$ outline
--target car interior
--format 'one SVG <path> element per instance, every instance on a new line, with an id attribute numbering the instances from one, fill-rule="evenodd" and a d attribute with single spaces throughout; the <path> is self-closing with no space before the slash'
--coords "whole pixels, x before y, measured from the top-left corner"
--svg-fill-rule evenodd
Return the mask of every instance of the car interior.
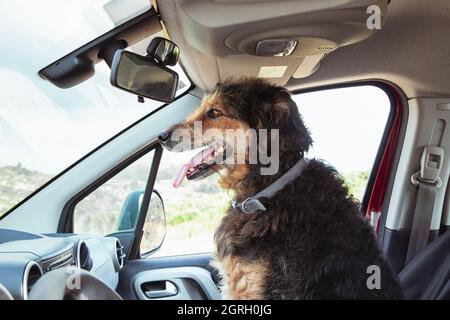
<path id="1" fill-rule="evenodd" d="M 162 245 L 165 233 L 164 200 L 154 187 L 164 149 L 157 142 L 159 133 L 182 121 L 200 105 L 202 97 L 227 78 L 245 76 L 264 78 L 295 93 L 318 92 L 326 89 L 372 84 L 387 92 L 391 106 L 389 116 L 361 204 L 361 211 L 374 227 L 380 247 L 394 273 L 398 275 L 406 299 L 450 299 L 450 170 L 450 128 L 446 127 L 450 118 L 450 3 L 445 0 L 342 0 L 328 1 L 306 0 L 180 0 L 164 1 L 150 0 L 147 9 L 130 19 L 119 20 L 114 28 L 36 71 L 39 80 L 66 92 L 90 79 L 103 60 L 111 70 L 111 85 L 136 95 L 136 103 L 154 99 L 165 103 L 89 152 L 0 217 L 0 299 L 31 300 L 35 299 L 216 300 L 221 299 L 218 271 L 211 265 L 212 253 L 152 257 Z M 121 212 L 121 223 L 116 232 L 104 237 L 74 232 L 74 209 L 79 202 L 137 159 L 152 152 L 145 188 L 129 196 Z M 178 95 L 179 74 L 172 68 L 178 61 L 191 83 Z M 155 239 L 147 253 L 141 251 L 141 243 L 147 235 L 147 223 L 155 225 L 150 231 Z M 147 67 L 150 72 L 143 74 L 138 67 L 131 74 L 123 75 L 125 63 Z M 139 51 L 131 52 L 130 47 L 150 37 L 154 39 Z M 372 124 L 366 123 L 366 131 L 370 134 Z M 146 87 L 138 86 L 138 82 L 146 82 Z M 87 285 L 78 286 L 80 280 Z"/>

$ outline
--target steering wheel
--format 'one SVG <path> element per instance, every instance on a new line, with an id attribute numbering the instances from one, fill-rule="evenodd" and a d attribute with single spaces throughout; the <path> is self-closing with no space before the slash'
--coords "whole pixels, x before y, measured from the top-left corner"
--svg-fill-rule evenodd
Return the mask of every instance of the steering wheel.
<path id="1" fill-rule="evenodd" d="M 33 286 L 28 296 L 28 300 L 123 300 L 115 291 L 99 278 L 85 270 L 81 269 L 72 269 L 76 272 L 68 272 L 66 268 L 60 268 L 48 272 L 37 281 Z"/>
<path id="2" fill-rule="evenodd" d="M 9 291 L 0 283 L 0 300 L 13 300 L 13 298 Z"/>

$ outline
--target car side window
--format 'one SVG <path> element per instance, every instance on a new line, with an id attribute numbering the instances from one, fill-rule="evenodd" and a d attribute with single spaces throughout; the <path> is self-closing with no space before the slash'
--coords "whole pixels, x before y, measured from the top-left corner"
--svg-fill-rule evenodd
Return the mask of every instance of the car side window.
<path id="1" fill-rule="evenodd" d="M 320 159 L 335 167 L 342 176 L 349 189 L 349 193 L 358 199 L 362 200 L 390 113 L 391 107 L 390 99 L 384 90 L 370 85 L 330 89 L 292 95 L 305 122 L 311 133 L 314 142 L 306 157 Z M 179 153 L 164 150 L 155 186 L 164 199 L 167 221 L 167 234 L 161 249 L 152 256 L 165 256 L 212 252 L 214 247 L 213 234 L 230 204 L 231 197 L 217 185 L 218 176 L 214 175 L 199 181 L 184 181 L 178 189 L 173 188 L 171 182 L 179 168 L 198 151 Z"/>
<path id="2" fill-rule="evenodd" d="M 358 199 L 362 200 L 388 120 L 391 109 L 391 103 L 389 97 L 385 91 L 378 87 L 369 85 L 348 87 L 316 91 L 294 95 L 293 97 L 314 141 L 313 146 L 306 156 L 310 158 L 317 158 L 331 165 L 339 172 L 348 188 L 351 195 Z"/>
<path id="3" fill-rule="evenodd" d="M 73 232 L 104 236 L 112 233 L 134 229 L 142 200 L 154 154 L 154 150 L 150 152 L 130 164 L 96 189 L 76 204 L 73 214 Z"/>
<path id="4" fill-rule="evenodd" d="M 227 193 L 220 188 L 217 183 L 218 175 L 212 175 L 200 181 L 184 182 L 176 189 L 172 186 L 172 182 L 176 174 L 183 165 L 199 151 L 197 150 L 180 153 L 164 150 L 161 160 L 155 184 L 155 188 L 161 195 L 164 201 L 167 229 L 165 239 L 160 249 L 151 257 L 158 256 L 169 256 L 173 255 L 211 252 L 213 247 L 213 235 L 228 206 L 230 199 Z"/>

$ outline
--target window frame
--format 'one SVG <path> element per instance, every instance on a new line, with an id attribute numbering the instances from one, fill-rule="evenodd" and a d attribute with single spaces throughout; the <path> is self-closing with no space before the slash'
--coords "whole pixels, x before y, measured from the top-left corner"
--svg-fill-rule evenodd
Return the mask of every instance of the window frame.
<path id="1" fill-rule="evenodd" d="M 117 164 L 112 168 L 77 193 L 66 202 L 62 210 L 58 224 L 57 233 L 73 233 L 73 225 L 74 213 L 76 205 L 107 182 L 116 175 L 138 160 L 155 149 L 155 153 L 149 167 L 149 174 L 145 189 L 144 198 L 145 196 L 150 182 L 152 184 L 150 194 L 153 190 L 154 182 L 159 166 L 159 162 L 162 155 L 162 148 L 158 142 L 153 141 L 125 159 Z M 151 176 L 152 172 L 151 172 L 155 164 L 157 165 L 156 172 L 153 177 Z M 140 215 L 136 224 L 134 231 L 138 229 L 141 218 Z M 142 205 L 141 210 L 144 209 Z"/>

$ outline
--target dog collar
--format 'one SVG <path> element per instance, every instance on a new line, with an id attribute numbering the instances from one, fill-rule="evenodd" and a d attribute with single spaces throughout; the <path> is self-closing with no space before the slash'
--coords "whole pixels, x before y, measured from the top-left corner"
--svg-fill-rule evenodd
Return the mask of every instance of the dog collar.
<path id="1" fill-rule="evenodd" d="M 269 199 L 291 182 L 301 174 L 307 166 L 309 162 L 309 160 L 302 158 L 292 167 L 279 178 L 270 185 L 255 195 L 246 199 L 242 202 L 238 202 L 234 200 L 231 203 L 232 207 L 244 213 L 249 214 L 253 213 L 257 211 L 267 211 L 266 207 L 261 203 L 260 199 L 264 198 Z"/>

